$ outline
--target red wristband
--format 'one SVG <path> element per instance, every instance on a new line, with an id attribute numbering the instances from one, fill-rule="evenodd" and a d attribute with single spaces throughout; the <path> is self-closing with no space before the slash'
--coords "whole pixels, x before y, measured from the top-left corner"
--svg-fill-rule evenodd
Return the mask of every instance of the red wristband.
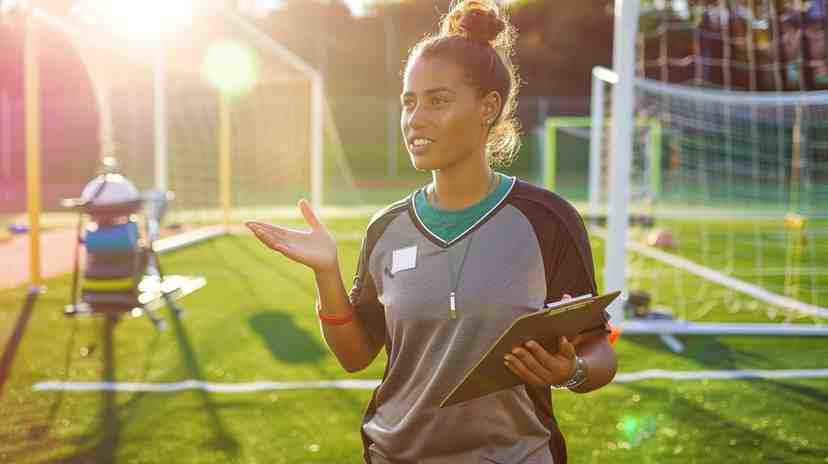
<path id="1" fill-rule="evenodd" d="M 328 325 L 343 325 L 348 323 L 352 321 L 353 317 L 353 311 L 346 316 L 341 318 L 338 318 L 324 315 L 318 312 L 318 316 L 322 323 Z"/>

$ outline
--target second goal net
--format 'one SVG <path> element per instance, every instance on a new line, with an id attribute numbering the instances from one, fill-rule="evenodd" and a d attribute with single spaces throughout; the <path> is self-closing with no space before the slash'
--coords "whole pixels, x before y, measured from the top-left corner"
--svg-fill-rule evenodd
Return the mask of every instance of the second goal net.
<path id="1" fill-rule="evenodd" d="M 828 187 L 828 92 L 762 94 L 692 88 L 637 78 L 632 118 L 649 131 L 635 130 L 630 172 L 628 208 L 633 214 L 642 214 L 650 220 L 631 221 L 627 234 L 626 286 L 631 296 L 625 318 L 663 313 L 680 320 L 719 322 L 822 322 L 828 315 Z M 605 174 L 613 148 L 602 132 L 610 119 L 613 106 L 610 100 L 613 72 L 596 68 L 593 114 L 590 122 L 594 154 L 590 180 L 602 194 L 589 198 L 593 207 L 606 212 L 606 196 L 614 193 L 608 189 Z M 599 226 L 592 230 L 599 235 L 605 233 Z M 650 136 L 655 129 L 659 137 Z"/>

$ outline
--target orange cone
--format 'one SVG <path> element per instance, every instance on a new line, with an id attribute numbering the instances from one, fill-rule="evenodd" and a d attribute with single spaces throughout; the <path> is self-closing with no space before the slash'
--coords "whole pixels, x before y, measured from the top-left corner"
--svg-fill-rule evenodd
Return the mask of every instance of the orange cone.
<path id="1" fill-rule="evenodd" d="M 622 332 L 620 328 L 611 324 L 609 324 L 611 333 L 610 331 L 609 340 L 611 345 L 614 345 L 616 341 L 620 336 Z"/>

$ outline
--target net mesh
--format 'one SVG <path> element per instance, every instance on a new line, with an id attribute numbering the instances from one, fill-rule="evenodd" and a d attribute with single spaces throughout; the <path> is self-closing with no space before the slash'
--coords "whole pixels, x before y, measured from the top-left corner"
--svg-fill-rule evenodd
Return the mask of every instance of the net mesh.
<path id="1" fill-rule="evenodd" d="M 204 223 L 222 220 L 220 146 L 222 139 L 222 108 L 226 108 L 230 161 L 230 202 L 233 219 L 262 218 L 296 211 L 296 201 L 312 195 L 312 81 L 307 72 L 277 44 L 238 17 L 222 9 L 206 8 L 195 11 L 186 28 L 163 43 L 163 68 L 157 68 L 156 47 L 152 40 L 119 35 L 117 30 L 85 20 L 81 9 L 57 13 L 42 9 L 39 18 L 46 31 L 53 31 L 69 44 L 82 63 L 89 92 L 69 92 L 61 105 L 71 109 L 75 119 L 97 122 L 97 132 L 94 138 L 61 134 L 61 143 L 79 153 L 85 168 L 61 179 L 77 191 L 94 176 L 97 160 L 106 156 L 115 157 L 123 174 L 141 191 L 158 185 L 155 158 L 157 69 L 163 69 L 164 123 L 166 162 L 164 166 L 167 189 L 175 193 L 167 221 Z M 326 103 L 322 123 L 324 203 L 350 207 L 365 207 L 363 196 L 358 190 Z M 56 99 L 46 95 L 47 104 L 55 104 Z"/>
<path id="2" fill-rule="evenodd" d="M 655 121 L 658 137 L 644 136 L 638 129 L 634 137 L 630 183 L 632 193 L 629 204 L 631 211 L 651 214 L 655 225 L 645 228 L 633 221 L 628 236 L 639 245 L 656 248 L 762 290 L 824 309 L 828 304 L 828 214 L 828 116 L 828 94 L 820 92 L 785 95 L 696 89 L 641 79 L 636 84 L 634 114 L 637 121 Z M 670 310 L 688 320 L 703 318 L 715 308 L 726 308 L 730 318 L 744 319 L 743 305 L 768 310 L 768 316 L 776 316 L 780 307 L 736 297 L 740 291 L 723 279 L 689 279 L 687 270 L 665 265 L 639 253 L 628 253 L 627 273 L 630 290 L 643 289 L 657 294 L 670 286 Z M 608 168 L 609 133 L 604 134 L 602 173 Z M 609 119 L 611 105 L 608 97 L 603 108 L 603 119 Z M 602 191 L 607 193 L 606 175 L 602 175 Z M 653 139 L 660 149 L 652 150 Z"/>
<path id="3" fill-rule="evenodd" d="M 828 19 L 825 1 L 773 0 L 740 0 L 693 2 L 682 0 L 662 0 L 642 3 L 636 54 L 639 75 L 665 82 L 682 83 L 686 85 L 757 91 L 812 90 L 828 88 L 828 57 L 826 43 Z"/>

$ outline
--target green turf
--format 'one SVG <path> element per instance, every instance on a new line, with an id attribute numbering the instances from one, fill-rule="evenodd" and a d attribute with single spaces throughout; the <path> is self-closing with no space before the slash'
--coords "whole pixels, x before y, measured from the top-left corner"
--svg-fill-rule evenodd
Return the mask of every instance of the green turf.
<path id="1" fill-rule="evenodd" d="M 209 286 L 181 300 L 187 316 L 178 322 L 163 310 L 170 329 L 158 335 L 146 319 L 122 320 L 113 329 L 101 320 L 67 319 L 60 313 L 68 295 L 69 277 L 48 280 L 49 291 L 38 299 L 24 326 L 23 288 L 0 292 L 0 338 L 9 375 L 0 386 L 0 462 L 27 463 L 171 463 L 360 463 L 359 425 L 370 391 L 313 390 L 228 394 L 193 391 L 170 394 L 34 392 L 31 385 L 44 380 L 91 381 L 173 382 L 188 379 L 233 383 L 263 380 L 380 379 L 386 358 L 382 353 L 370 368 L 356 374 L 346 374 L 326 348 L 312 309 L 314 289 L 311 273 L 259 245 L 252 237 L 224 237 L 163 257 L 168 272 L 204 275 Z M 828 379 L 729 381 L 648 381 L 611 385 L 587 395 L 555 392 L 556 412 L 569 445 L 570 463 L 624 463 L 700 462 L 828 463 Z M 667 350 L 657 338 L 627 336 L 616 345 L 621 373 L 652 369 L 692 370 L 711 369 L 825 369 L 825 339 L 766 337 L 680 337 L 688 349 L 679 356 Z M 737 296 L 742 312 L 722 303 L 707 309 L 701 319 L 768 321 L 762 311 L 749 311 L 750 301 Z M 339 239 L 341 264 L 347 281 L 353 272 L 359 248 L 358 240 Z M 363 231 L 367 218 L 331 222 L 335 234 L 349 238 Z M 703 286 L 695 277 L 681 276 L 688 293 Z M 603 243 L 595 240 L 596 269 L 602 269 Z M 669 285 L 655 297 L 659 303 L 673 298 Z"/>
<path id="2" fill-rule="evenodd" d="M 691 216 L 683 219 L 669 218 L 656 218 L 656 226 L 670 231 L 678 242 L 678 248 L 673 252 L 694 262 L 781 295 L 787 295 L 811 304 L 828 307 L 828 230 L 828 219 L 810 220 L 804 233 L 806 238 L 797 258 L 793 244 L 797 236 L 795 232 L 787 231 L 782 218 L 774 219 L 702 218 Z M 640 285 L 655 288 L 664 288 L 664 273 L 653 269 L 652 260 L 633 259 L 631 274 L 641 276 Z M 694 297 L 687 296 L 688 303 L 677 308 L 683 311 L 688 310 L 687 305 L 698 306 L 708 295 L 696 292 Z M 649 231 L 642 229 L 634 230 L 630 234 L 633 239 L 644 241 Z M 799 283 L 785 292 L 786 271 L 790 282 Z M 729 293 L 719 287 L 719 293 Z"/>

